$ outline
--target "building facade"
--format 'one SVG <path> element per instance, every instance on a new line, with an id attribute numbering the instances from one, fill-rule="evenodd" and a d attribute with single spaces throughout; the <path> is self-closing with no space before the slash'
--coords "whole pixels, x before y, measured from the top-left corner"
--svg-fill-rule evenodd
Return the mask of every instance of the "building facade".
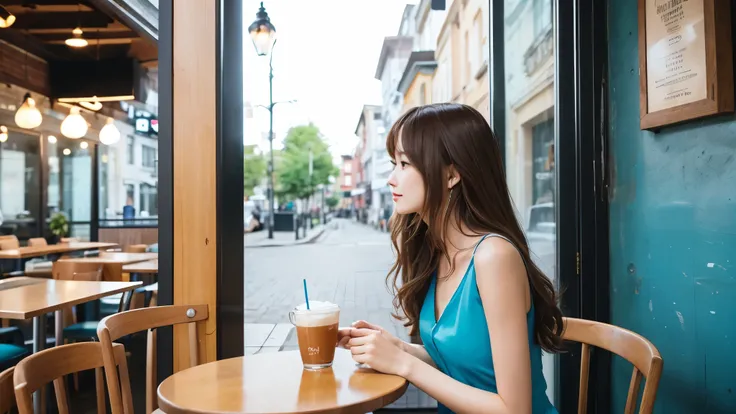
<path id="1" fill-rule="evenodd" d="M 384 212 L 385 200 L 385 190 L 390 169 L 390 158 L 386 155 L 385 146 L 385 136 L 386 130 L 383 123 L 383 108 L 379 105 L 364 105 L 355 132 L 359 139 L 358 150 L 355 157 L 360 165 L 357 187 L 354 191 L 359 198 L 359 217 L 361 221 L 371 225 L 378 225 Z"/>
<path id="2" fill-rule="evenodd" d="M 447 7 L 447 14 L 437 37 L 435 55 L 438 66 L 433 82 L 433 96 L 435 102 L 454 102 L 467 104 L 477 109 L 489 120 L 490 112 L 490 99 L 488 77 L 488 12 L 489 2 L 485 0 L 469 0 L 465 1 L 452 1 Z"/>

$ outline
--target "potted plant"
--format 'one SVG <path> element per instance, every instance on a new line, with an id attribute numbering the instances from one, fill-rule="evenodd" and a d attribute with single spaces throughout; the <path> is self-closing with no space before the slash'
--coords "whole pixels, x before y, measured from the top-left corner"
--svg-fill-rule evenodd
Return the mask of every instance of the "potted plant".
<path id="1" fill-rule="evenodd" d="M 67 218 L 65 214 L 61 212 L 53 214 L 49 223 L 49 228 L 53 236 L 52 244 L 56 243 L 62 238 L 67 236 L 69 232 L 69 223 Z"/>

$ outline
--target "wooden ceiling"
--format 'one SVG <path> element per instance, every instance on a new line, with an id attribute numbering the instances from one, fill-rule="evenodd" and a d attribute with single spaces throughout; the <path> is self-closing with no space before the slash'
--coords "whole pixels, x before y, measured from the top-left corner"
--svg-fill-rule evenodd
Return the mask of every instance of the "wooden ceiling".
<path id="1" fill-rule="evenodd" d="M 16 22 L 9 29 L 0 29 L 0 39 L 12 44 L 47 61 L 58 60 L 91 60 L 128 57 L 134 58 L 147 67 L 157 66 L 157 49 L 156 45 L 142 37 L 119 21 L 101 11 L 99 4 L 107 0 L 1 0 L 0 2 L 8 11 L 16 16 Z M 72 36 L 72 30 L 78 26 L 84 31 L 83 37 L 90 43 L 85 48 L 73 48 L 66 45 L 65 40 Z"/>

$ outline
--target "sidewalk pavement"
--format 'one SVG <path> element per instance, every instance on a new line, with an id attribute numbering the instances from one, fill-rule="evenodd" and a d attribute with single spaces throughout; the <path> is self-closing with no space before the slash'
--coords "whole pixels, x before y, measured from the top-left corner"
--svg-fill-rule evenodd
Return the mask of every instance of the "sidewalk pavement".
<path id="1" fill-rule="evenodd" d="M 292 246 L 314 242 L 317 238 L 321 236 L 327 227 L 330 227 L 331 223 L 325 225 L 320 224 L 308 230 L 305 238 L 302 228 L 299 232 L 300 239 L 296 241 L 296 236 L 294 231 L 282 232 L 284 231 L 274 232 L 274 239 L 268 239 L 268 230 L 264 229 L 260 231 L 252 233 L 246 233 L 244 237 L 245 247 L 253 248 L 266 247 L 271 247 Z"/>
<path id="2" fill-rule="evenodd" d="M 245 323 L 245 354 L 250 355 L 258 353 L 278 352 L 283 349 L 284 344 L 293 328 L 292 324 L 288 323 L 280 323 L 276 324 L 266 323 Z"/>

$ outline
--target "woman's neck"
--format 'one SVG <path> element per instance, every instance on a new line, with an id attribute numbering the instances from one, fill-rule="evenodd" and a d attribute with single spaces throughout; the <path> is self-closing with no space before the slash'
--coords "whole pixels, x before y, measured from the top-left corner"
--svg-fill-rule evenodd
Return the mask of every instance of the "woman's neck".
<path id="1" fill-rule="evenodd" d="M 452 257 L 462 251 L 468 250 L 474 246 L 481 235 L 469 229 L 465 224 L 460 221 L 450 220 L 446 229 L 443 235 L 443 239 L 447 253 Z"/>

